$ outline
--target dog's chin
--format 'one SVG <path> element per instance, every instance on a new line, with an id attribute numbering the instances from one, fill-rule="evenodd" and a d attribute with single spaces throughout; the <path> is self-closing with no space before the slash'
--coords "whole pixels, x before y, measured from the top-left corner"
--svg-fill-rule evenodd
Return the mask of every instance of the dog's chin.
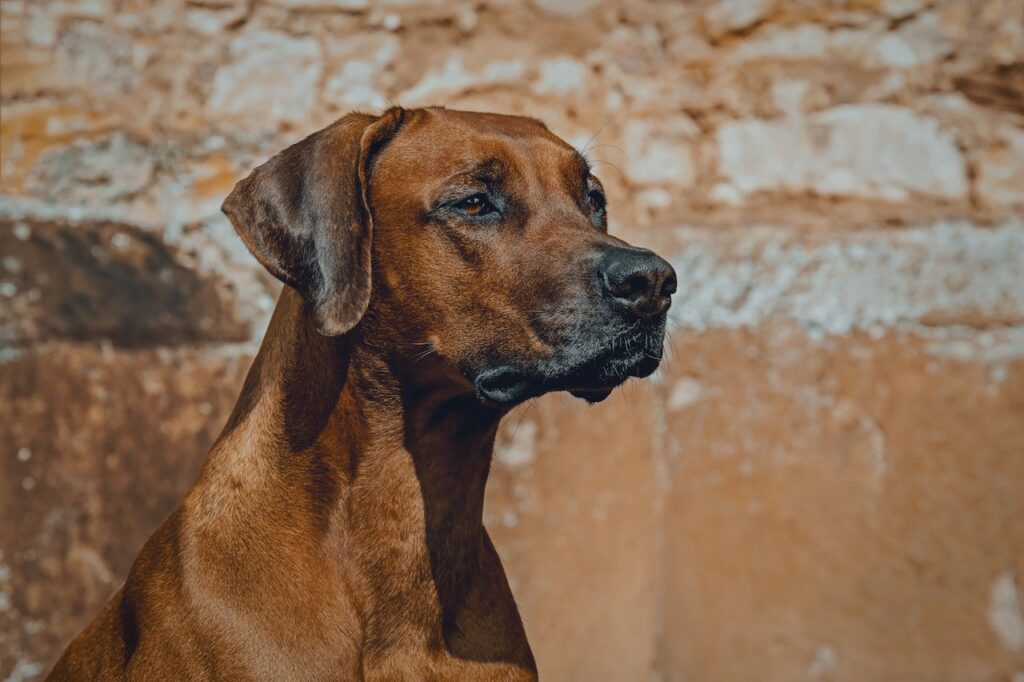
<path id="1" fill-rule="evenodd" d="M 564 368 L 558 366 L 530 369 L 506 365 L 487 369 L 478 374 L 473 382 L 478 396 L 484 404 L 495 407 L 508 408 L 549 392 L 566 391 L 572 395 L 593 404 L 603 401 L 619 386 L 632 377 L 643 378 L 653 373 L 660 364 L 660 354 L 655 357 L 642 353 L 625 355 L 604 355 L 577 366 Z"/>

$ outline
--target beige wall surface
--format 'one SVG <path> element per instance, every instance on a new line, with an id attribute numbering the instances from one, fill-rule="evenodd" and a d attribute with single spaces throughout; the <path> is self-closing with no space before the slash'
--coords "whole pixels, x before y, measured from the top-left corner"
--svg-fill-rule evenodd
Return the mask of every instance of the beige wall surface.
<path id="1" fill-rule="evenodd" d="M 679 274 L 668 361 L 650 381 L 631 383 L 598 407 L 551 395 L 513 413 L 499 436 L 485 516 L 507 568 L 544 680 L 1021 682 L 1024 678 L 1024 8 L 1023 0 L 728 0 L 692 3 L 594 0 L 0 0 L 0 679 L 36 680 L 122 579 L 141 544 L 187 489 L 233 403 L 279 290 L 238 241 L 218 207 L 235 182 L 268 155 L 350 110 L 428 104 L 533 115 L 588 153 L 609 190 L 613 232 L 669 255 Z"/>

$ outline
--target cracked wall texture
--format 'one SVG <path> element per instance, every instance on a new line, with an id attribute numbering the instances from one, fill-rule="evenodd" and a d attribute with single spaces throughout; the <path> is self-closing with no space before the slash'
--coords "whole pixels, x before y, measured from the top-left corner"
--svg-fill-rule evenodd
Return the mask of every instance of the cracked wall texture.
<path id="1" fill-rule="evenodd" d="M 0 0 L 0 679 L 36 680 L 123 578 L 136 552 L 190 484 L 232 405 L 279 289 L 247 253 L 217 209 L 233 183 L 270 154 L 349 110 L 434 103 L 536 116 L 590 155 L 610 193 L 613 232 L 670 255 L 680 274 L 669 359 L 652 381 L 630 384 L 596 409 L 553 395 L 511 415 L 500 436 L 486 510 L 545 680 L 849 680 L 1020 682 L 1024 677 L 1024 52 L 1023 0 L 738 0 L 675 2 L 588 0 Z"/>

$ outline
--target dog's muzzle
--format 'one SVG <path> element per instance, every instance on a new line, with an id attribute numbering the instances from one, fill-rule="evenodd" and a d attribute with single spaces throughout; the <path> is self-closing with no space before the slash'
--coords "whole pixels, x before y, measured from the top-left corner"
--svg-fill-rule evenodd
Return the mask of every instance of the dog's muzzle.
<path id="1" fill-rule="evenodd" d="M 573 340 L 548 359 L 516 359 L 497 362 L 470 377 L 481 400 L 493 406 L 510 406 L 549 392 L 564 391 L 594 403 L 606 399 L 613 389 L 632 377 L 646 377 L 656 370 L 662 358 L 666 315 L 677 285 L 676 275 L 670 264 L 649 250 L 616 246 L 604 251 L 597 260 L 595 269 L 597 301 L 593 308 L 593 315 L 578 333 L 565 334 Z"/>

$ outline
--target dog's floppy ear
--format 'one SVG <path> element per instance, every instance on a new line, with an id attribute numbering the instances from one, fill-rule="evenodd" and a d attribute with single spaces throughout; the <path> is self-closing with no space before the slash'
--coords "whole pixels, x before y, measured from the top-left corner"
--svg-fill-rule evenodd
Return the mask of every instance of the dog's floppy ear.
<path id="1" fill-rule="evenodd" d="M 301 292 L 314 314 L 319 330 L 326 335 L 344 334 L 359 322 L 369 305 L 371 282 L 372 219 L 367 202 L 367 185 L 372 158 L 400 128 L 404 111 L 396 107 L 377 117 L 361 114 L 350 114 L 272 157 L 237 184 L 221 207 L 252 254 L 272 275 Z"/>

